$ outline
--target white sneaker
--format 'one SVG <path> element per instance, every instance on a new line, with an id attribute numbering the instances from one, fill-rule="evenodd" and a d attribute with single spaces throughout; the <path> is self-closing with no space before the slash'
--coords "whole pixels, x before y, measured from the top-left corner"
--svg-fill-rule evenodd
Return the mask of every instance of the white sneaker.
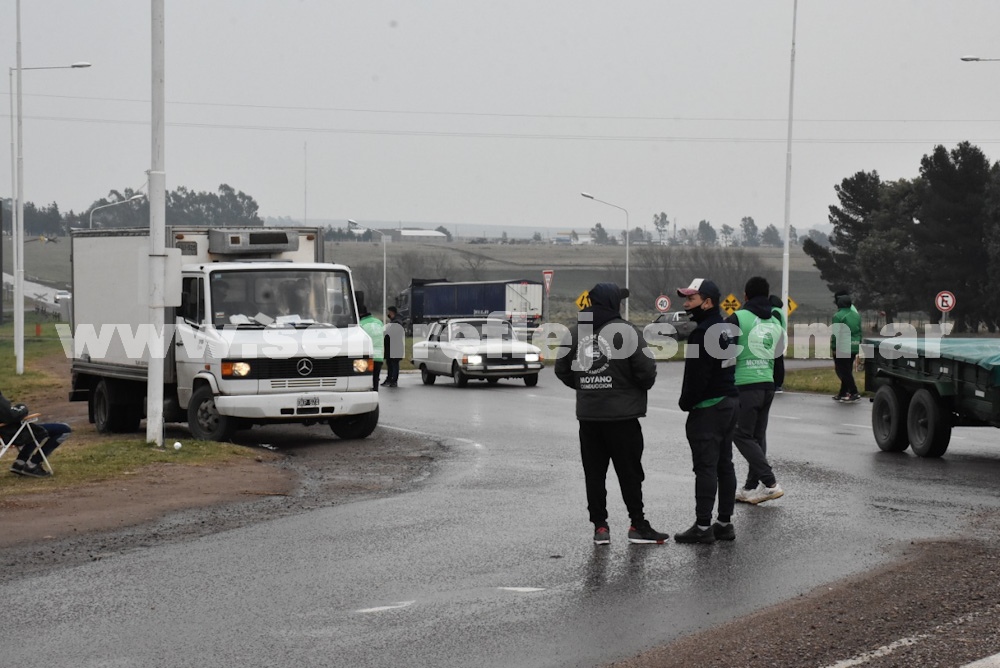
<path id="1" fill-rule="evenodd" d="M 779 498 L 783 496 L 784 492 L 780 485 L 776 483 L 773 487 L 767 487 L 761 481 L 756 489 L 749 493 L 746 502 L 754 505 Z"/>
<path id="2" fill-rule="evenodd" d="M 746 489 L 742 484 L 739 484 L 736 491 L 735 496 L 735 501 L 743 503 L 749 503 L 749 496 L 757 491 L 756 489 L 750 490 Z"/>

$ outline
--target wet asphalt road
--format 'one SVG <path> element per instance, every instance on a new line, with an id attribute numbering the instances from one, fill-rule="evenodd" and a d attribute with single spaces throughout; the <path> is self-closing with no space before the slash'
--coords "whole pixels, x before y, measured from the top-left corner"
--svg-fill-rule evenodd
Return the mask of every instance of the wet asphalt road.
<path id="1" fill-rule="evenodd" d="M 947 535 L 964 528 L 971 511 L 997 508 L 996 480 L 1000 479 L 1000 430 L 957 428 L 945 459 L 933 460 L 878 452 L 870 433 L 870 404 L 838 405 L 824 397 L 786 393 L 775 398 L 768 444 L 785 498 L 756 507 L 738 506 L 735 517 L 737 541 L 707 546 L 629 546 L 625 539 L 628 520 L 613 478 L 608 482 L 613 545 L 597 549 L 591 544 L 577 446 L 573 395 L 547 369 L 535 389 L 513 381 L 456 389 L 445 379 L 424 388 L 416 375 L 406 375 L 397 391 L 383 390 L 382 425 L 371 440 L 372 447 L 402 429 L 445 441 L 449 452 L 430 477 L 397 496 L 335 506 L 186 542 L 140 551 L 4 585 L 0 590 L 6 622 L 0 630 L 5 666 L 592 666 L 627 656 L 790 597 L 891 558 L 900 544 L 915 539 Z M 675 534 L 693 522 L 693 483 L 681 412 L 676 407 L 681 365 L 662 365 L 644 422 L 647 515 L 656 528 Z M 22 642 L 37 631 L 45 641 Z"/>

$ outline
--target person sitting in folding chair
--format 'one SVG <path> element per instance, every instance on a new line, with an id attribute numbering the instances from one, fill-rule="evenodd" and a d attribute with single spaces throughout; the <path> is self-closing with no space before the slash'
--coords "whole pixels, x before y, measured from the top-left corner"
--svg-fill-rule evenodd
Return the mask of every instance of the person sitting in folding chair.
<path id="1" fill-rule="evenodd" d="M 72 433 L 69 425 L 62 423 L 41 423 L 33 422 L 22 425 L 22 421 L 30 414 L 25 404 L 12 405 L 10 401 L 0 393 L 0 436 L 4 443 L 18 448 L 18 456 L 10 471 L 15 474 L 36 477 L 47 477 L 52 475 L 50 465 L 48 471 L 43 465 L 51 454 Z M 13 444 L 8 440 L 13 438 Z"/>

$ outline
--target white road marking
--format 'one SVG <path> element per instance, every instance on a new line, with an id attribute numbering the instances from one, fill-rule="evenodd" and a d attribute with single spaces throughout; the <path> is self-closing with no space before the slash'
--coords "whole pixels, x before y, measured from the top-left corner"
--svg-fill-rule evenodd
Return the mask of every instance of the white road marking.
<path id="1" fill-rule="evenodd" d="M 781 415 L 769 414 L 769 418 L 775 418 L 791 420 L 801 420 L 801 417 Z"/>
<path id="2" fill-rule="evenodd" d="M 395 604 L 363 609 L 354 612 L 364 614 L 367 613 L 374 613 L 405 608 L 415 603 L 417 601 L 405 601 Z"/>
<path id="3" fill-rule="evenodd" d="M 871 428 L 871 425 L 859 425 L 847 423 L 842 423 L 842 426 L 852 427 L 866 430 Z"/>
<path id="4" fill-rule="evenodd" d="M 522 587 L 498 587 L 499 590 L 508 591 L 519 593 L 529 593 L 542 591 L 546 590 L 544 588 Z"/>
<path id="5" fill-rule="evenodd" d="M 990 657 L 987 657 L 964 666 L 961 668 L 1000 668 L 1000 654 L 997 654 Z"/>
<path id="6" fill-rule="evenodd" d="M 840 661 L 827 668 L 848 668 L 866 663 L 873 659 L 879 658 L 890 654 L 898 648 L 913 645 L 930 636 L 927 634 L 921 634 L 899 640 L 872 651 L 863 653 L 853 658 Z"/>

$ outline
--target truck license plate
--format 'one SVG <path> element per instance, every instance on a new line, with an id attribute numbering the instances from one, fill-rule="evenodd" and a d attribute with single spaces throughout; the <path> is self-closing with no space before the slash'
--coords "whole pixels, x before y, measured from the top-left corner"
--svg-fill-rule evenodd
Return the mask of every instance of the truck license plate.
<path id="1" fill-rule="evenodd" d="M 315 407 L 319 406 L 319 396 L 307 396 L 305 397 L 299 397 L 297 400 L 297 408 Z"/>

